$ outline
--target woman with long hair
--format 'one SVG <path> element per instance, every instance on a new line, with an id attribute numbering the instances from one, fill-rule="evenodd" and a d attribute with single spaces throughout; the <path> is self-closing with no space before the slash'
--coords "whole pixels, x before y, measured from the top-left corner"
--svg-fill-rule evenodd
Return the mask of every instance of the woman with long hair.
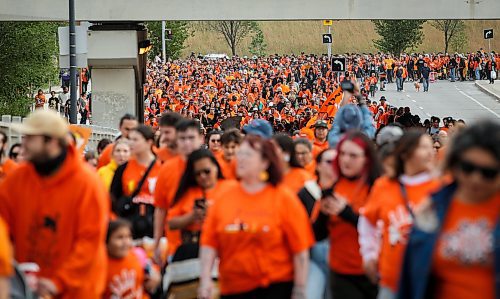
<path id="1" fill-rule="evenodd" d="M 125 163 L 118 167 L 113 178 L 110 189 L 113 206 L 113 212 L 118 216 L 129 220 L 133 226 L 133 236 L 135 240 L 146 236 L 153 237 L 153 232 L 154 196 L 158 174 L 161 167 L 160 162 L 157 161 L 152 149 L 154 144 L 154 133 L 151 128 L 144 125 L 139 125 L 129 132 L 129 141 L 132 157 Z"/>
<path id="2" fill-rule="evenodd" d="M 309 249 L 313 242 L 311 228 L 307 215 L 296 195 L 281 185 L 282 177 L 281 161 L 278 156 L 276 146 L 273 141 L 256 135 L 248 135 L 241 145 L 237 155 L 237 173 L 240 181 L 219 194 L 214 204 L 209 210 L 203 226 L 203 233 L 201 237 L 201 283 L 198 298 L 206 299 L 211 298 L 213 287 L 211 273 L 216 257 L 220 258 L 219 271 L 219 282 L 222 298 L 267 298 L 272 299 L 304 298 L 309 258 Z"/>
<path id="3" fill-rule="evenodd" d="M 185 171 L 183 175 L 169 211 L 169 215 L 168 223 L 171 230 L 180 230 L 182 243 L 185 249 L 197 248 L 193 251 L 176 253 L 173 257 L 174 261 L 183 258 L 177 255 L 193 255 L 198 255 L 198 246 L 201 227 L 205 217 L 207 209 L 214 203 L 213 198 L 222 190 L 223 184 L 223 176 L 219 164 L 210 150 L 206 149 L 199 149 L 191 153 L 188 157 Z"/>
<path id="4" fill-rule="evenodd" d="M 392 155 L 395 161 L 394 171 L 376 181 L 372 190 L 367 204 L 364 208 L 358 223 L 359 240 L 363 262 L 366 274 L 373 283 L 378 283 L 380 288 L 378 298 L 383 299 L 395 298 L 402 260 L 413 221 L 414 210 L 428 195 L 439 187 L 440 181 L 432 175 L 435 168 L 435 153 L 432 140 L 423 130 L 411 130 L 406 132 L 396 144 Z M 381 229 L 383 237 L 380 241 L 378 229 Z"/>
<path id="5" fill-rule="evenodd" d="M 445 162 L 445 172 L 452 175 L 453 181 L 422 203 L 416 211 L 413 229 L 410 235 L 404 259 L 398 298 L 403 299 L 444 298 L 461 299 L 472 298 L 491 299 L 500 297 L 500 207 L 500 123 L 496 121 L 483 121 L 467 128 L 455 136 L 450 145 Z"/>
<path id="6" fill-rule="evenodd" d="M 357 227 L 360 210 L 366 203 L 370 189 L 380 173 L 380 168 L 373 143 L 366 135 L 358 131 L 351 131 L 346 133 L 337 145 L 337 155 L 332 163 L 337 178 L 332 188 L 323 191 L 321 203 L 321 212 L 313 226 L 317 240 L 322 240 L 328 236 L 330 240 L 330 252 L 329 256 L 331 287 L 333 298 L 342 299 L 371 299 L 377 297 L 377 286 L 370 281 L 365 275 L 359 250 Z"/>

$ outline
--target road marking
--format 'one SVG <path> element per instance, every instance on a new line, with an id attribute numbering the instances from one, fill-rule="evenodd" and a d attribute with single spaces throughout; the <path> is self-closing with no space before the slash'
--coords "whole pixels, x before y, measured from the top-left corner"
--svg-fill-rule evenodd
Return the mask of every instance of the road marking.
<path id="1" fill-rule="evenodd" d="M 418 107 L 422 110 L 425 109 L 421 106 Z"/>
<path id="2" fill-rule="evenodd" d="M 409 94 L 405 95 L 409 98 L 410 98 L 410 95 Z"/>
<path id="3" fill-rule="evenodd" d="M 412 100 L 412 102 L 416 103 L 416 100 Z"/>
<path id="4" fill-rule="evenodd" d="M 498 118 L 500 118 L 500 115 L 495 112 L 489 108 L 485 106 L 481 103 L 472 97 L 468 95 L 462 91 L 458 91 L 462 94 L 468 98 L 472 100 L 485 109 L 490 112 Z"/>

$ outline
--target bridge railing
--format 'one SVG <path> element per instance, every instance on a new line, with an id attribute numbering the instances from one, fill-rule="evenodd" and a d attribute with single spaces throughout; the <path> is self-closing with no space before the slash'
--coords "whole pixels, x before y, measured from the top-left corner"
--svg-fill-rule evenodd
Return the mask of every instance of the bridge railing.
<path id="1" fill-rule="evenodd" d="M 102 127 L 98 126 L 88 125 L 80 125 L 80 126 L 92 129 L 92 133 L 86 146 L 86 150 L 96 150 L 97 145 L 100 140 L 105 138 L 109 139 L 113 141 L 118 135 L 119 131 L 115 129 Z M 21 116 L 2 115 L 0 122 L 0 130 L 6 133 L 8 137 L 8 141 L 9 147 L 13 144 L 21 142 L 22 135 L 16 132 L 11 128 L 11 124 L 16 123 L 20 123 L 24 120 Z"/>

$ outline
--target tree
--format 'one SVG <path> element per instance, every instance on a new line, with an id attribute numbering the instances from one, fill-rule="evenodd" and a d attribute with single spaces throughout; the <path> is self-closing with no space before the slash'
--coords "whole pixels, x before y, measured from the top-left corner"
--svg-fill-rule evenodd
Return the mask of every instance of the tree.
<path id="1" fill-rule="evenodd" d="M 7 114 L 21 116 L 25 116 L 29 113 L 35 91 L 40 88 L 48 87 L 49 81 L 56 81 L 58 72 L 57 58 L 58 54 L 57 27 L 61 24 L 54 22 L 0 22 L 0 71 L 0 114 Z"/>
<path id="2" fill-rule="evenodd" d="M 435 28 L 443 32 L 444 36 L 444 43 L 445 47 L 444 49 L 444 53 L 448 53 L 448 49 L 450 44 L 461 34 L 465 31 L 465 22 L 461 20 L 436 20 L 431 22 L 431 25 Z"/>
<path id="3" fill-rule="evenodd" d="M 250 44 L 249 48 L 249 52 L 254 55 L 261 57 L 266 55 L 266 51 L 267 45 L 265 41 L 264 35 L 262 31 L 259 27 L 255 27 L 257 28 L 254 28 L 255 33 Z"/>
<path id="4" fill-rule="evenodd" d="M 410 48 L 414 48 L 419 45 L 420 45 L 423 39 L 423 28 L 424 20 L 377 20 L 372 22 L 374 23 L 376 32 L 382 37 L 378 40 L 374 40 L 374 43 L 377 48 L 382 51 L 391 53 L 395 55 L 398 55 Z"/>
<path id="5" fill-rule="evenodd" d="M 171 29 L 173 37 L 172 39 L 166 41 L 166 54 L 168 58 L 176 59 L 179 58 L 185 46 L 184 44 L 186 40 L 192 33 L 189 26 L 187 22 L 183 21 L 166 21 L 166 29 Z M 162 51 L 162 21 L 153 21 L 149 22 L 144 22 L 148 30 L 148 35 L 151 42 L 153 46 L 152 50 L 148 54 L 150 59 L 152 59 L 157 55 L 161 55 Z"/>
<path id="6" fill-rule="evenodd" d="M 231 49 L 232 55 L 236 55 L 236 48 L 241 41 L 250 34 L 255 31 L 258 26 L 255 21 L 217 21 L 213 22 L 207 22 L 207 26 L 213 31 L 217 32 L 223 35 L 228 45 Z"/>

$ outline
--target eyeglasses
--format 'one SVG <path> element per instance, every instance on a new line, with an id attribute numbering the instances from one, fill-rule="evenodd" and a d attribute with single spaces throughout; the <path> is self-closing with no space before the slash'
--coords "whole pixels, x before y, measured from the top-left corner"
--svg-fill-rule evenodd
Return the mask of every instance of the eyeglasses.
<path id="1" fill-rule="evenodd" d="M 220 143 L 222 141 L 219 139 L 211 139 L 210 142 L 216 143 Z"/>
<path id="2" fill-rule="evenodd" d="M 479 172 L 482 176 L 484 178 L 490 180 L 496 178 L 500 170 L 499 168 L 485 167 L 477 165 L 471 162 L 462 160 L 459 164 L 460 169 L 466 174 L 469 175 L 473 173 L 474 172 Z"/>
<path id="3" fill-rule="evenodd" d="M 206 168 L 208 169 L 203 169 L 196 171 L 195 172 L 195 176 L 198 177 L 202 175 L 202 174 L 207 175 L 209 175 L 211 173 L 211 169 Z"/>

